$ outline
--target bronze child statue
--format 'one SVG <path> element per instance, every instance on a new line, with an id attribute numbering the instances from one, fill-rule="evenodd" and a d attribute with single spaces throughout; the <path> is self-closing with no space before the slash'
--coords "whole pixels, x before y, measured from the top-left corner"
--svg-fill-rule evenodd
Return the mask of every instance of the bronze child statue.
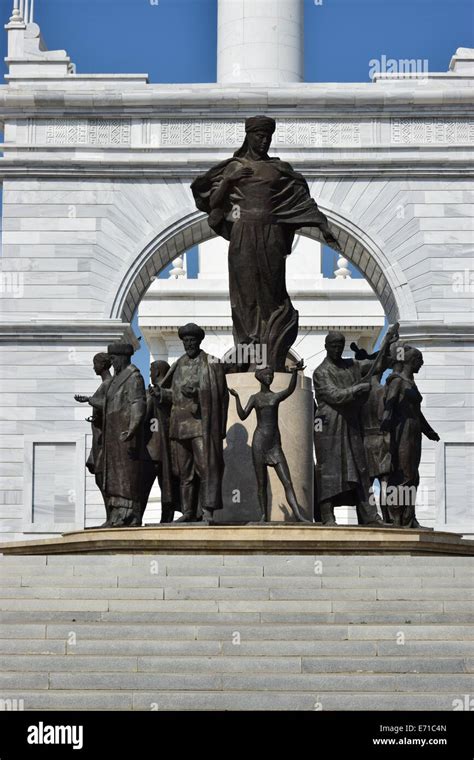
<path id="1" fill-rule="evenodd" d="M 298 504 L 285 454 L 282 449 L 280 433 L 278 423 L 278 410 L 279 404 L 294 392 L 297 380 L 297 371 L 304 369 L 302 360 L 291 369 L 292 376 L 287 389 L 278 393 L 271 391 L 270 387 L 274 378 L 274 371 L 268 367 L 257 370 L 254 377 L 261 383 L 260 391 L 250 397 L 245 408 L 242 407 L 239 395 L 235 389 L 229 388 L 229 393 L 235 397 L 238 414 L 241 420 L 245 420 L 255 408 L 257 419 L 257 423 L 252 442 L 252 456 L 257 480 L 258 498 L 262 513 L 261 522 L 270 522 L 268 499 L 268 467 L 274 467 L 278 476 L 284 487 L 286 498 L 296 520 L 300 522 L 310 522 L 303 517 Z"/>

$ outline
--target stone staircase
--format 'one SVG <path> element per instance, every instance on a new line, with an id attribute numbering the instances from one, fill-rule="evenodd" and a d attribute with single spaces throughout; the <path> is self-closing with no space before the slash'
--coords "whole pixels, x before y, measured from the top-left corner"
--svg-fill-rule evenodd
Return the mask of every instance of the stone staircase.
<path id="1" fill-rule="evenodd" d="M 467 557 L 421 557 L 398 555 L 162 555 L 126 554 L 0 556 L 0 709 L 59 710 L 450 710 L 474 703 L 473 665 L 474 661 L 474 560 Z"/>

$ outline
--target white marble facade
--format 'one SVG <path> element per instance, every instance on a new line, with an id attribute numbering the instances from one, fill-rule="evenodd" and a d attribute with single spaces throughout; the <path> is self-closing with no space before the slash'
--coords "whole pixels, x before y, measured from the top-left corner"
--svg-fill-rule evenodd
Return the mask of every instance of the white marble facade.
<path id="1" fill-rule="evenodd" d="M 251 76 L 198 85 L 149 84 L 146 75 L 80 75 L 64 51 L 48 51 L 34 22 L 25 25 L 17 2 L 7 27 L 9 76 L 0 90 L 0 117 L 5 134 L 0 170 L 3 187 L 3 252 L 1 278 L 0 530 L 2 539 L 42 535 L 95 524 L 102 518 L 100 496 L 85 471 L 80 453 L 88 444 L 89 428 L 85 410 L 73 401 L 74 392 L 92 392 L 98 383 L 91 369 L 92 355 L 129 330 L 130 319 L 159 272 L 187 249 L 212 238 L 207 222 L 195 208 L 189 186 L 195 176 L 239 146 L 245 117 L 261 112 L 276 117 L 275 150 L 306 176 L 313 196 L 327 216 L 347 258 L 361 270 L 390 320 L 399 319 L 403 336 L 423 350 L 426 363 L 418 379 L 427 418 L 442 436 L 440 444 L 424 443 L 420 522 L 472 534 L 473 491 L 469 473 L 473 449 L 473 238 L 472 227 L 474 122 L 472 117 L 473 51 L 459 48 L 446 72 L 396 78 L 380 74 L 372 84 L 302 83 L 291 60 L 282 66 L 279 81 L 268 81 L 263 60 L 253 61 Z M 35 514 L 35 445 L 45 445 L 63 462 L 80 461 L 79 484 L 51 481 L 51 500 L 43 491 Z M 323 326 L 335 289 L 354 287 L 355 282 L 314 281 L 311 299 L 305 297 L 306 282 L 296 296 L 303 320 L 314 319 L 313 327 Z M 262 29 L 270 22 L 262 10 L 265 0 L 234 4 L 241 20 L 260 14 Z M 39 472 L 46 472 L 45 449 L 38 449 Z M 244 48 L 233 53 L 242 71 Z M 251 40 L 251 25 L 244 25 L 244 43 Z M 223 57 L 227 43 L 222 36 L 218 54 Z M 355 298 L 353 292 L 339 303 L 341 308 Z M 301 26 L 299 35 L 292 35 L 292 44 L 301 45 Z M 68 491 L 68 505 L 55 487 Z M 272 41 L 260 51 L 272 56 Z M 350 324 L 365 312 L 347 315 Z"/>

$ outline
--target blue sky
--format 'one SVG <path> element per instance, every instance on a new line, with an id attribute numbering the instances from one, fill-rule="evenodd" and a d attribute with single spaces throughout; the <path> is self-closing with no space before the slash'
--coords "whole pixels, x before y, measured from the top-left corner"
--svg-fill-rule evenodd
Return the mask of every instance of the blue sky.
<path id="1" fill-rule="evenodd" d="M 213 82 L 216 77 L 216 34 L 217 0 L 149 0 L 35 0 L 35 19 L 40 25 L 49 48 L 65 48 L 77 66 L 78 72 L 148 72 L 152 82 Z M 474 18 L 473 3 L 467 0 L 324 0 L 305 0 L 305 77 L 307 81 L 369 81 L 369 59 L 382 57 L 428 59 L 430 71 L 446 70 L 451 56 L 458 46 L 472 46 Z M 13 4 L 11 0 L 0 0 L 1 21 L 6 23 Z"/>
<path id="2" fill-rule="evenodd" d="M 35 18 L 50 49 L 66 49 L 79 73 L 148 72 L 151 82 L 213 82 L 216 78 L 216 46 L 217 0 L 35 0 Z M 370 61 L 382 57 L 398 59 L 427 59 L 430 71 L 445 71 L 457 47 L 473 47 L 474 7 L 472 0 L 324 0 L 305 0 L 305 81 L 368 82 Z M 12 0 L 0 0 L 0 20 L 6 24 L 11 12 Z M 334 270 L 334 256 L 330 254 L 325 257 L 323 269 L 327 275 Z M 135 358 L 141 369 L 147 362 L 146 351 Z M 3 74 L 6 35 L 1 33 Z M 190 259 L 190 270 L 195 269 Z"/>

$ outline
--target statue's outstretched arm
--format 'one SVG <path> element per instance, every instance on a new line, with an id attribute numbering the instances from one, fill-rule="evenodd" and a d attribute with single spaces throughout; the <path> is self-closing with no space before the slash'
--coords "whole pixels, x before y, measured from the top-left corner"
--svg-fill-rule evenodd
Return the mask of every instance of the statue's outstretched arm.
<path id="1" fill-rule="evenodd" d="M 422 434 L 424 434 L 429 440 L 438 441 L 440 440 L 440 437 L 428 422 L 420 410 L 421 430 Z"/>
<path id="2" fill-rule="evenodd" d="M 275 394 L 280 402 L 284 400 L 290 396 L 294 391 L 296 387 L 297 379 L 297 369 L 291 371 L 292 376 L 289 383 L 287 388 Z"/>
<path id="3" fill-rule="evenodd" d="M 252 395 L 249 399 L 245 408 L 245 410 L 242 406 L 238 392 L 235 389 L 229 388 L 229 393 L 235 397 L 236 401 L 236 406 L 239 417 L 242 421 L 246 419 L 249 416 L 255 405 L 255 397 Z"/>

